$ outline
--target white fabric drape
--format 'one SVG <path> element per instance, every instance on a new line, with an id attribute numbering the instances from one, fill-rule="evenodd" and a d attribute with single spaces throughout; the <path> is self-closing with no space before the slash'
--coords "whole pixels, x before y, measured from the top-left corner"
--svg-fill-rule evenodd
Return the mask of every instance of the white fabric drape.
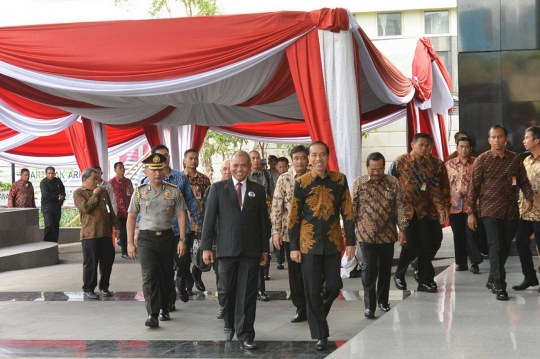
<path id="1" fill-rule="evenodd" d="M 0 155 L 4 152 L 20 146 L 25 144 L 39 137 L 27 134 L 20 133 L 12 137 L 0 141 Z"/>
<path id="2" fill-rule="evenodd" d="M 353 38 L 350 32 L 343 32 L 335 33 L 327 31 L 318 31 L 321 56 L 322 68 L 325 84 L 326 95 L 338 165 L 341 172 L 345 173 L 350 183 L 361 174 L 361 142 L 360 117 L 354 60 Z"/>
<path id="3" fill-rule="evenodd" d="M 292 144 L 308 143 L 311 142 L 311 137 L 307 136 L 308 137 L 301 137 L 281 138 L 260 136 L 248 135 L 238 133 L 219 127 L 210 126 L 209 128 L 210 130 L 230 135 L 238 137 L 244 139 L 254 141 L 270 142 L 274 142 Z"/>
<path id="4" fill-rule="evenodd" d="M 403 108 L 403 109 L 396 112 L 374 121 L 372 121 L 362 126 L 362 133 L 371 131 L 379 128 L 406 117 L 407 112 L 407 108 Z"/>
<path id="5" fill-rule="evenodd" d="M 67 169 L 78 168 L 78 165 L 75 156 L 61 156 L 52 158 L 50 157 L 33 157 L 10 154 L 5 152 L 0 151 L 0 159 L 5 161 L 14 163 L 20 166 L 31 167 L 35 167 L 39 168 L 52 165 L 56 168 Z M 109 148 L 108 151 L 110 157 L 117 157 L 147 143 L 147 138 L 143 135 L 119 145 Z"/>
<path id="6" fill-rule="evenodd" d="M 92 121 L 92 129 L 95 141 L 99 162 L 99 166 L 102 168 L 103 174 L 102 176 L 104 180 L 108 180 L 109 176 L 108 155 L 107 136 L 106 129 L 105 125 L 94 121 Z"/>
<path id="7" fill-rule="evenodd" d="M 67 128 L 78 119 L 78 115 L 74 114 L 68 115 L 68 116 L 56 119 L 48 120 L 33 118 L 20 113 L 0 100 L 0 122 L 12 129 L 23 134 L 30 134 L 36 136 L 49 136 L 57 133 Z"/>
<path id="8" fill-rule="evenodd" d="M 436 62 L 432 60 L 431 67 L 432 65 L 433 81 L 431 102 L 432 108 L 436 113 L 446 115 L 450 108 L 454 107 L 454 102 L 450 91 L 442 73 L 439 68 Z"/>

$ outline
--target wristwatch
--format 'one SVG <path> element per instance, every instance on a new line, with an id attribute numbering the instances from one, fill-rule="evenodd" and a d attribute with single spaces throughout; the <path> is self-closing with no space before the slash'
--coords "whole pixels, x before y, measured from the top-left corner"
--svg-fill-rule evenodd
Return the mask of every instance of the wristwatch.
<path id="1" fill-rule="evenodd" d="M 187 238 L 179 238 L 179 241 L 185 243 L 187 243 Z"/>

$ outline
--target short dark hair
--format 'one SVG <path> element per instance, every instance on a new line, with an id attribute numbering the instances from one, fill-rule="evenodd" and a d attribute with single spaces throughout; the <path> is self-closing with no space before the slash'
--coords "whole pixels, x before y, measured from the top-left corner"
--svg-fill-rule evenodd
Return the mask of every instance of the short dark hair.
<path id="1" fill-rule="evenodd" d="M 169 154 L 170 152 L 167 146 L 166 146 L 162 144 L 157 144 L 159 145 L 154 146 L 151 151 L 153 155 L 154 154 L 157 153 L 158 149 L 159 150 L 165 149 Z"/>
<path id="2" fill-rule="evenodd" d="M 281 157 L 277 158 L 276 156 L 277 163 L 281 162 L 285 162 L 288 166 L 289 162 L 288 158 L 284 157 Z"/>
<path id="3" fill-rule="evenodd" d="M 540 127 L 536 126 L 533 126 L 526 129 L 526 132 L 530 132 L 534 140 L 540 139 Z"/>
<path id="4" fill-rule="evenodd" d="M 55 172 L 56 172 L 54 167 L 50 166 L 45 169 L 45 173 L 46 173 L 50 170 L 54 171 Z"/>
<path id="5" fill-rule="evenodd" d="M 30 173 L 29 169 L 25 168 L 22 168 L 20 172 L 21 175 L 26 172 L 29 173 Z"/>
<path id="6" fill-rule="evenodd" d="M 430 142 L 428 143 L 432 143 L 432 138 L 429 134 L 425 133 L 418 133 L 414 135 L 412 139 L 412 142 L 415 143 L 420 139 L 426 139 Z"/>
<path id="7" fill-rule="evenodd" d="M 97 166 L 91 167 L 94 169 L 100 172 L 102 171 L 102 168 L 101 167 L 96 165 Z"/>
<path id="8" fill-rule="evenodd" d="M 458 139 L 465 137 L 469 137 L 467 133 L 468 132 L 463 131 L 459 131 L 454 134 L 454 140 L 457 141 L 458 141 Z"/>
<path id="9" fill-rule="evenodd" d="M 268 158 L 268 160 L 274 160 L 279 161 L 278 157 L 274 155 L 269 155 Z"/>
<path id="10" fill-rule="evenodd" d="M 385 166 L 385 157 L 379 152 L 374 152 L 369 154 L 366 160 L 366 167 L 368 167 L 370 163 L 370 161 L 378 161 L 382 159 L 383 161 L 383 166 Z"/>
<path id="11" fill-rule="evenodd" d="M 471 139 L 467 137 L 460 137 L 457 141 L 456 145 L 459 146 L 459 143 L 462 142 L 468 142 L 472 149 L 473 145 Z"/>
<path id="12" fill-rule="evenodd" d="M 98 172 L 96 168 L 95 167 L 93 168 L 87 168 L 82 171 L 82 180 L 87 179 L 91 177 L 92 173 L 96 173 Z"/>
<path id="13" fill-rule="evenodd" d="M 290 154 L 290 155 L 292 159 L 293 155 L 299 152 L 305 152 L 306 155 L 310 154 L 309 153 L 308 149 L 303 145 L 299 145 L 295 146 L 291 149 Z"/>
<path id="14" fill-rule="evenodd" d="M 308 148 L 308 153 L 309 155 L 312 146 L 319 145 L 323 145 L 325 148 L 327 156 L 331 155 L 330 154 L 330 150 L 327 144 L 321 141 L 315 141 L 310 144 Z"/>
<path id="15" fill-rule="evenodd" d="M 116 170 L 118 166 L 122 165 L 123 166 L 124 166 L 123 162 L 118 162 L 114 163 L 114 167 L 113 165 L 114 170 Z"/>
<path id="16" fill-rule="evenodd" d="M 499 129 L 503 130 L 503 131 L 505 135 L 506 138 L 508 135 L 508 131 L 504 126 L 497 124 L 495 125 L 494 125 L 490 128 L 488 133 L 492 131 L 493 130 Z"/>
<path id="17" fill-rule="evenodd" d="M 184 152 L 184 158 L 186 158 L 186 156 L 190 153 L 197 153 L 195 154 L 199 155 L 199 153 L 196 149 L 192 148 L 189 149 Z"/>

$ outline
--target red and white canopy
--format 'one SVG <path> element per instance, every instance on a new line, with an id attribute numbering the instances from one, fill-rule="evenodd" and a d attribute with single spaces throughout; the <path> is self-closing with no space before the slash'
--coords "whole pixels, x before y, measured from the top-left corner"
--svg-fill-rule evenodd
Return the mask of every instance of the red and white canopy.
<path id="1" fill-rule="evenodd" d="M 18 163 L 36 163 L 35 159 L 25 160 L 23 156 L 75 156 L 80 168 L 100 163 L 106 168 L 109 151 L 136 145 L 146 137 L 151 145 L 166 142 L 171 148 L 173 166 L 179 169 L 181 149 L 201 146 L 208 128 L 249 138 L 297 142 L 311 139 L 325 141 L 331 149 L 330 167 L 346 173 L 350 179 L 360 175 L 361 128 L 369 130 L 403 117 L 408 111 L 412 130 L 441 130 L 437 123 L 453 104 L 446 104 L 438 109 L 439 90 L 449 97 L 449 75 L 426 38 L 418 44 L 422 61 L 413 71 L 414 77 L 408 78 L 383 56 L 359 27 L 351 13 L 344 9 L 322 9 L 310 12 L 286 12 L 132 21 L 118 21 L 0 28 L 0 157 Z M 434 116 L 421 116 L 427 108 Z"/>

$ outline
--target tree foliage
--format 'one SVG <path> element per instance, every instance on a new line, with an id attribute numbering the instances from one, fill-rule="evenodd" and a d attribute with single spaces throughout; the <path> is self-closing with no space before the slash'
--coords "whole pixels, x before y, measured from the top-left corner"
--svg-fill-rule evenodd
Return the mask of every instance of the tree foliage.
<path id="1" fill-rule="evenodd" d="M 149 14 L 153 17 L 160 17 L 160 15 L 164 13 L 171 17 L 172 17 L 172 4 L 174 3 L 181 2 L 184 6 L 187 16 L 197 16 L 214 15 L 218 13 L 219 9 L 217 5 L 217 0 L 152 0 L 150 5 Z M 114 0 L 114 4 L 118 6 L 121 5 L 128 4 L 131 0 Z"/>
<path id="2" fill-rule="evenodd" d="M 241 149 L 242 146 L 248 143 L 248 141 L 234 136 L 217 132 L 210 130 L 208 130 L 201 152 L 202 161 L 204 166 L 211 166 L 211 158 L 215 155 L 221 155 L 223 161 L 235 151 Z"/>

